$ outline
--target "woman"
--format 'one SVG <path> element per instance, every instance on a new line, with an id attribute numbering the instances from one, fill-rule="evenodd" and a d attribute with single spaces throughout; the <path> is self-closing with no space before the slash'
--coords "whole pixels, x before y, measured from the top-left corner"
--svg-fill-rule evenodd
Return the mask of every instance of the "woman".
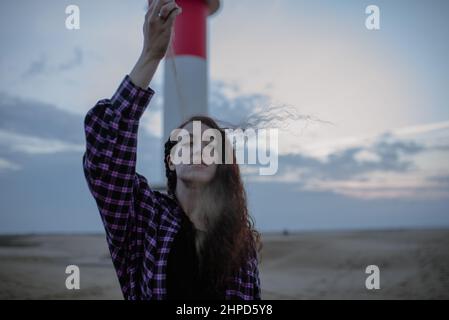
<path id="1" fill-rule="evenodd" d="M 100 100 L 85 116 L 86 151 L 83 157 L 83 169 L 91 192 L 97 203 L 106 232 L 107 242 L 125 299 L 260 299 L 260 283 L 258 269 L 259 234 L 255 231 L 247 209 L 245 194 L 236 162 L 232 164 L 175 164 L 170 153 L 176 143 L 168 140 L 165 146 L 165 161 L 168 195 L 150 189 L 145 177 L 136 172 L 136 151 L 139 120 L 155 92 L 148 86 L 170 43 L 174 19 L 182 10 L 171 0 L 149 1 L 144 26 L 144 44 L 142 54 L 130 74 L 126 76 L 111 99 Z M 209 117 L 197 116 L 179 126 L 192 134 L 193 121 L 201 121 L 201 131 L 211 128 L 223 132 L 221 144 L 227 145 L 227 140 L 222 129 Z"/>

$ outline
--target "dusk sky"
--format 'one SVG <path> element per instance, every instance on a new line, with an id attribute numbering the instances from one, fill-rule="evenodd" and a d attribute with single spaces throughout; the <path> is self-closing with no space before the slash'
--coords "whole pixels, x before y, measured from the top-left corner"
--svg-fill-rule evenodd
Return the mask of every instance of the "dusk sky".
<path id="1" fill-rule="evenodd" d="M 279 170 L 275 176 L 262 177 L 251 167 L 244 170 L 251 212 L 261 231 L 287 229 L 293 230 L 426 227 L 449 226 L 449 47 L 449 1 L 373 1 L 223 0 L 221 10 L 209 20 L 209 108 L 211 115 L 225 121 L 238 122 L 253 113 L 283 106 L 298 116 L 284 119 L 279 137 Z M 146 0 L 57 1 L 5 0 L 0 3 L 0 196 L 0 233 L 49 232 L 98 232 L 102 227 L 97 208 L 84 180 L 81 159 L 84 149 L 83 116 L 98 100 L 111 97 L 123 77 L 130 72 L 141 51 L 143 21 Z M 162 182 L 161 130 L 163 69 L 162 64 L 151 84 L 156 93 L 141 121 L 139 144 L 138 171 L 157 184 Z M 81 30 L 65 29 L 65 8 L 72 4 L 80 6 Z M 380 30 L 372 31 L 365 27 L 365 8 L 372 3 L 380 8 Z"/>

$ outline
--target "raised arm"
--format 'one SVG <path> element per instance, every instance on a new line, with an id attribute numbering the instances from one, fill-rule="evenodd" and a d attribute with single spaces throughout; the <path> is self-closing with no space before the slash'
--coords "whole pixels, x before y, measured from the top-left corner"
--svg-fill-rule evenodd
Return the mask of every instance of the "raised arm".
<path id="1" fill-rule="evenodd" d="M 122 247 L 127 240 L 135 238 L 132 233 L 136 230 L 134 195 L 140 184 L 139 177 L 136 173 L 136 156 L 139 121 L 154 93 L 149 84 L 157 68 L 160 61 L 164 56 L 170 41 L 172 27 L 177 11 L 175 1 L 162 0 L 151 2 L 145 18 L 144 29 L 144 45 L 141 56 L 130 74 L 126 76 L 111 99 L 100 100 L 93 108 L 89 110 L 85 118 L 86 151 L 83 156 L 83 168 L 90 190 L 96 201 L 104 224 L 109 244 L 116 247 Z"/>
<path id="2" fill-rule="evenodd" d="M 164 0 L 156 1 L 148 0 L 149 8 L 145 17 L 145 22 L 143 28 L 144 43 L 142 52 L 135 66 L 130 74 L 133 83 L 142 88 L 147 88 L 157 68 L 159 63 L 166 53 L 171 39 L 174 20 L 176 16 L 182 12 L 181 8 L 177 6 L 173 0 Z"/>
<path id="3" fill-rule="evenodd" d="M 86 140 L 86 150 L 83 156 L 83 165 L 85 176 L 91 192 L 97 203 L 106 231 L 110 243 L 118 246 L 125 241 L 129 219 L 134 216 L 133 195 L 133 187 L 136 177 L 136 160 L 137 138 L 139 120 L 154 93 L 151 88 L 144 90 L 134 85 L 127 75 L 112 98 L 99 101 L 87 114 L 84 121 Z"/>

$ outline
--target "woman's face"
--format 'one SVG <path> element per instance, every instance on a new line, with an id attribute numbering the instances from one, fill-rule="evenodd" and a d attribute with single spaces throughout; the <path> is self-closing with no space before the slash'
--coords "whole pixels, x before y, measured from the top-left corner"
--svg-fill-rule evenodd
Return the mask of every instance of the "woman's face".
<path id="1" fill-rule="evenodd" d="M 215 175 L 217 168 L 217 164 L 213 163 L 209 165 L 205 164 L 201 157 L 201 164 L 193 164 L 192 157 L 193 159 L 193 123 L 189 122 L 182 128 L 189 132 L 190 136 L 190 151 L 191 151 L 189 164 L 178 164 L 174 165 L 172 161 L 169 160 L 169 164 L 170 170 L 176 170 L 177 179 L 182 181 L 188 184 L 203 185 L 207 184 L 212 180 Z M 201 137 L 205 130 L 209 129 L 210 127 L 202 123 L 201 126 Z M 204 147 L 210 143 L 209 141 L 201 141 L 201 154 Z"/>

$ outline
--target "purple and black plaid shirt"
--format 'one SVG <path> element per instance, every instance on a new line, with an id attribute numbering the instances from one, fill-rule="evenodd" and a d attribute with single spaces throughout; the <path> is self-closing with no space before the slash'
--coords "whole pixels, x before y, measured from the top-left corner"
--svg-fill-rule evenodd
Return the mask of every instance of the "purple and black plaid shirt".
<path id="1" fill-rule="evenodd" d="M 145 177 L 136 172 L 136 152 L 139 121 L 155 92 L 151 88 L 143 89 L 133 84 L 128 74 L 111 99 L 100 100 L 87 114 L 85 118 L 86 151 L 83 157 L 83 168 L 89 188 L 97 204 L 106 232 L 106 236 L 113 262 L 125 299 L 135 300 L 144 299 L 163 299 L 167 298 L 166 285 L 166 274 L 168 254 L 174 239 L 180 227 L 181 208 L 176 200 L 170 196 L 151 189 Z M 260 284 L 258 268 L 258 260 L 256 255 L 243 266 L 228 285 L 226 291 L 226 299 L 260 299 Z"/>

